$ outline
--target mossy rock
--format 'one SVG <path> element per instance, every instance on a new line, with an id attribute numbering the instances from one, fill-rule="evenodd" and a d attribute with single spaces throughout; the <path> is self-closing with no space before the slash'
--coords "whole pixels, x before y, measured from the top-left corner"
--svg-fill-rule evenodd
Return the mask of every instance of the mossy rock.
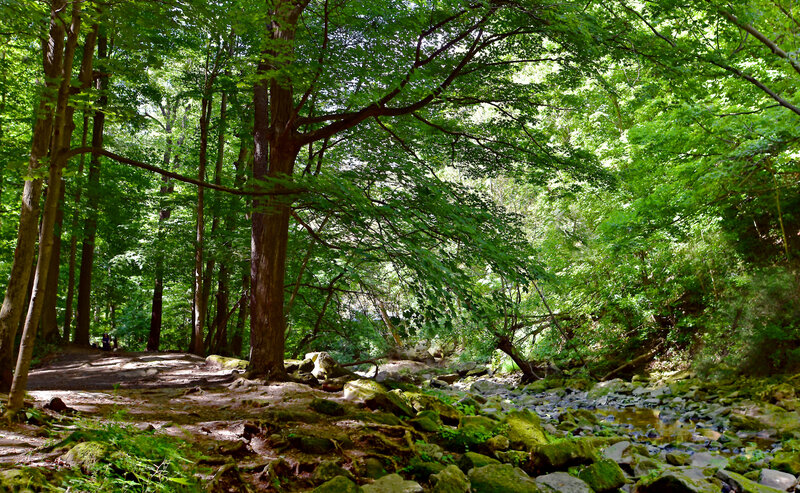
<path id="1" fill-rule="evenodd" d="M 726 483 L 731 487 L 733 491 L 745 493 L 781 493 L 781 490 L 760 484 L 737 473 L 727 470 L 718 470 L 715 476 L 719 479 Z"/>
<path id="2" fill-rule="evenodd" d="M 792 474 L 796 476 L 800 475 L 800 451 L 793 451 L 790 450 L 786 451 L 779 451 L 775 453 L 773 458 L 769 466 L 773 469 Z"/>
<path id="3" fill-rule="evenodd" d="M 65 489 L 52 485 L 41 469 L 31 468 L 16 468 L 14 469 L 0 470 L 0 492 L 4 493 L 9 492 L 13 493 L 54 492 L 63 492 Z"/>
<path id="4" fill-rule="evenodd" d="M 314 489 L 312 493 L 363 493 L 363 489 L 351 480 L 343 476 L 337 476 Z"/>
<path id="5" fill-rule="evenodd" d="M 348 382 L 344 384 L 344 397 L 349 400 L 359 400 L 364 402 L 367 407 L 373 410 L 380 410 L 392 413 L 399 416 L 406 416 L 410 417 L 416 415 L 416 411 L 397 394 L 388 391 L 388 389 L 379 383 L 366 379 L 361 379 Z"/>
<path id="6" fill-rule="evenodd" d="M 526 465 L 529 459 L 529 454 L 528 452 L 513 450 L 507 451 L 496 451 L 494 455 L 499 460 L 503 463 L 511 464 L 511 465 L 519 467 L 520 466 Z"/>
<path id="7" fill-rule="evenodd" d="M 437 474 L 431 475 L 430 479 L 434 486 L 431 490 L 431 493 L 467 493 L 471 490 L 469 481 L 466 475 L 455 465 L 449 465 Z"/>
<path id="8" fill-rule="evenodd" d="M 608 459 L 603 459 L 592 464 L 581 470 L 579 474 L 580 479 L 587 483 L 592 490 L 599 493 L 615 490 L 624 485 L 626 481 L 624 472 L 616 462 Z"/>
<path id="9" fill-rule="evenodd" d="M 310 404 L 310 408 L 322 414 L 333 416 L 342 416 L 347 412 L 344 406 L 338 402 L 326 399 L 314 398 Z"/>
<path id="10" fill-rule="evenodd" d="M 316 455 L 326 454 L 335 450 L 336 446 L 334 441 L 329 438 L 314 436 L 300 435 L 289 436 L 289 440 L 292 446 L 304 453 Z"/>
<path id="11" fill-rule="evenodd" d="M 319 422 L 320 418 L 318 413 L 310 411 L 306 411 L 282 409 L 267 409 L 262 415 L 262 420 L 274 423 L 287 423 L 296 422 L 308 424 L 315 424 Z"/>
<path id="12" fill-rule="evenodd" d="M 537 445 L 531 449 L 529 462 L 526 468 L 527 471 L 538 474 L 558 470 L 562 470 L 571 466 L 589 464 L 597 460 L 598 456 L 596 449 L 589 440 L 583 439 L 568 439 L 549 444 Z"/>
<path id="13" fill-rule="evenodd" d="M 245 360 L 217 355 L 209 355 L 206 359 L 206 363 L 210 365 L 225 369 L 246 371 L 249 364 L 248 360 Z"/>
<path id="14" fill-rule="evenodd" d="M 445 469 L 445 465 L 439 462 L 425 460 L 419 457 L 413 457 L 409 462 L 407 467 L 408 467 L 409 472 L 414 479 L 418 481 L 428 481 L 432 475 L 434 475 Z"/>
<path id="15" fill-rule="evenodd" d="M 364 485 L 363 488 L 364 493 L 422 493 L 423 491 L 422 487 L 414 481 L 406 480 L 396 473 L 384 476 L 380 478 L 373 483 Z"/>
<path id="16" fill-rule="evenodd" d="M 632 490 L 638 493 L 663 493 L 667 492 L 674 493 L 720 493 L 720 487 L 710 482 L 694 478 L 678 470 L 668 470 L 662 474 L 652 478 L 648 477 L 639 481 Z"/>
<path id="17" fill-rule="evenodd" d="M 412 418 L 407 421 L 410 424 L 416 429 L 420 431 L 431 433 L 438 431 L 442 425 L 442 421 L 437 413 L 434 411 L 425 410 L 418 413 L 416 417 Z"/>
<path id="18" fill-rule="evenodd" d="M 377 411 L 375 412 L 367 412 L 357 413 L 353 415 L 353 418 L 363 422 L 380 424 L 392 426 L 403 426 L 403 421 L 393 414 L 387 412 Z"/>
<path id="19" fill-rule="evenodd" d="M 407 401 L 417 412 L 428 411 L 436 412 L 443 422 L 450 424 L 454 424 L 458 423 L 463 413 L 454 407 L 444 402 L 440 399 L 434 396 L 417 392 L 402 392 L 401 394 L 404 400 Z"/>
<path id="20" fill-rule="evenodd" d="M 315 469 L 312 476 L 312 480 L 316 483 L 323 483 L 332 479 L 338 476 L 343 476 L 349 478 L 347 479 L 355 480 L 354 476 L 348 471 L 342 468 L 337 461 L 331 460 L 323 460 Z"/>
<path id="21" fill-rule="evenodd" d="M 522 411 L 512 411 L 507 414 L 504 421 L 506 428 L 505 434 L 509 439 L 511 447 L 515 449 L 528 450 L 539 445 L 548 443 L 547 437 L 541 426 L 541 422 L 539 416 L 527 409 Z"/>
<path id="22" fill-rule="evenodd" d="M 458 465 L 462 471 L 467 472 L 471 469 L 493 464 L 501 464 L 498 460 L 479 453 L 471 452 L 466 452 L 461 458 L 458 463 Z"/>
<path id="23" fill-rule="evenodd" d="M 522 469 L 506 464 L 495 464 L 473 469 L 468 473 L 473 493 L 538 493 L 542 491 L 537 484 L 534 479 L 527 475 Z"/>
<path id="24" fill-rule="evenodd" d="M 98 463 L 107 459 L 112 452 L 111 448 L 108 444 L 97 441 L 91 441 L 87 442 L 81 442 L 76 444 L 60 458 L 71 467 L 80 469 L 85 472 L 90 472 Z"/>

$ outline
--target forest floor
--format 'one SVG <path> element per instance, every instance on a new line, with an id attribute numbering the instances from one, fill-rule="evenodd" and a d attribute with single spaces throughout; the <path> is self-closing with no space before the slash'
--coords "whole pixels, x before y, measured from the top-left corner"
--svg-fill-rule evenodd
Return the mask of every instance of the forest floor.
<path id="1" fill-rule="evenodd" d="M 323 487 L 343 475 L 362 485 L 365 492 L 383 491 L 380 481 L 410 488 L 384 491 L 431 491 L 440 479 L 435 475 L 456 462 L 474 485 L 480 484 L 477 460 L 519 465 L 513 474 L 538 483 L 559 480 L 572 463 L 542 465 L 549 448 L 581 448 L 580 464 L 595 464 L 600 456 L 618 463 L 622 491 L 667 491 L 659 481 L 700 481 L 698 491 L 718 491 L 733 481 L 782 482 L 781 491 L 794 489 L 800 470 L 800 374 L 769 380 L 733 378 L 725 382 L 702 381 L 691 375 L 647 376 L 596 383 L 578 377 L 552 376 L 523 387 L 511 376 L 491 375 L 482 367 L 422 363 L 413 361 L 389 361 L 368 370 L 369 377 L 380 375 L 392 392 L 373 381 L 352 374 L 311 385 L 296 382 L 268 383 L 243 377 L 243 360 L 204 358 L 180 353 L 135 353 L 66 348 L 44 361 L 30 373 L 27 418 L 24 423 L 0 423 L 0 492 L 14 481 L 24 486 L 36 481 L 58 486 L 35 491 L 114 491 L 126 488 L 133 477 L 156 484 L 171 481 L 176 470 L 190 486 L 185 489 L 170 486 L 152 491 L 210 491 L 214 492 L 291 491 L 343 491 L 341 484 Z M 184 455 L 184 465 L 165 473 L 163 453 L 156 461 L 147 449 L 162 438 L 173 440 Z M 127 458 L 153 466 L 145 476 Z M 286 364 L 304 366 L 307 378 L 310 361 Z M 105 462 L 112 468 L 96 469 Z"/>

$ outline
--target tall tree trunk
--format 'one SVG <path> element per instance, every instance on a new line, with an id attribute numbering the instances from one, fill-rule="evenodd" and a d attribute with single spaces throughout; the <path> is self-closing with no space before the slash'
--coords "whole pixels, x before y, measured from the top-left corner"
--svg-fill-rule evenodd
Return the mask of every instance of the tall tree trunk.
<path id="1" fill-rule="evenodd" d="M 53 232 L 61 194 L 62 174 L 66 162 L 63 151 L 67 151 L 73 127 L 71 119 L 72 113 L 68 105 L 70 93 L 72 68 L 81 23 L 80 4 L 76 2 L 72 6 L 72 17 L 67 37 L 63 58 L 60 84 L 54 119 L 51 155 L 48 178 L 48 192 L 44 207 L 40 232 L 38 257 L 34 279 L 34 287 L 29 304 L 7 406 L 7 415 L 14 415 L 22 407 L 37 329 L 41 320 L 54 240 Z"/>
<path id="2" fill-rule="evenodd" d="M 76 344 L 89 345 L 89 339 L 91 320 L 91 286 L 97 224 L 98 207 L 100 194 L 100 158 L 98 154 L 92 153 L 87 182 L 87 216 L 84 226 L 84 237 L 81 252 L 81 259 L 78 289 L 77 312 L 77 322 L 74 340 Z M 104 70 L 97 82 L 97 90 L 99 91 L 98 106 L 93 118 L 92 135 L 92 147 L 102 149 L 105 119 L 104 109 L 108 102 L 107 88 L 108 84 L 108 76 Z M 98 33 L 97 50 L 98 59 L 107 59 L 107 35 L 103 32 Z"/>
<path id="3" fill-rule="evenodd" d="M 157 255 L 155 261 L 155 274 L 150 325 L 147 347 L 147 351 L 158 351 L 160 347 L 160 341 L 162 325 L 163 303 L 164 263 L 163 256 Z M 167 136 L 166 141 L 166 146 L 162 162 L 164 169 L 168 169 L 172 158 L 172 131 L 179 105 L 176 101 L 173 107 L 168 104 L 162 107 L 162 114 L 165 119 L 164 129 Z M 157 242 L 159 246 L 164 245 L 164 223 L 171 217 L 171 208 L 162 205 L 160 209 L 157 236 Z M 169 178 L 165 176 L 162 177 L 163 183 L 160 189 L 160 202 L 167 195 L 174 191 L 174 186 Z M 179 147 L 184 141 L 180 138 Z"/>
<path id="4" fill-rule="evenodd" d="M 240 302 L 234 332 L 231 337 L 230 348 L 232 355 L 238 357 L 242 356 L 243 344 L 243 338 L 244 328 L 248 318 L 249 306 L 247 301 Z M 250 287 L 250 277 L 249 272 L 245 271 L 242 275 L 241 281 L 242 293 L 247 293 Z"/>
<path id="5" fill-rule="evenodd" d="M 254 211 L 251 218 L 251 270 L 250 323 L 251 329 L 250 372 L 268 379 L 281 380 L 287 378 L 283 363 L 285 348 L 284 287 L 291 199 L 282 185 L 271 185 L 270 190 L 274 195 L 256 197 L 254 201 Z M 272 77 L 254 84 L 254 174 L 258 191 L 266 191 L 262 182 L 271 178 L 291 178 L 300 147 L 294 124 L 294 107 L 292 83 Z M 270 34 L 272 42 L 258 68 L 258 72 L 262 74 L 281 68 L 293 48 L 296 24 L 306 2 L 276 2 Z"/>
<path id="6" fill-rule="evenodd" d="M 41 333 L 40 338 L 47 342 L 55 342 L 59 337 L 57 317 L 58 291 L 60 259 L 61 251 L 61 232 L 63 225 L 63 212 L 65 193 L 65 182 L 61 177 L 59 189 L 59 199 L 57 200 L 55 220 L 53 231 L 53 243 L 47 281 L 45 289 L 43 304 L 44 306 L 41 321 Z"/>
<path id="7" fill-rule="evenodd" d="M 10 390 L 13 378 L 15 340 L 28 289 L 38 227 L 42 184 L 42 178 L 25 180 L 22 198 L 17 241 L 10 275 L 3 303 L 0 309 L 0 391 L 6 392 Z M 66 0 L 54 0 L 51 5 L 50 29 L 48 39 L 42 41 L 45 88 L 40 99 L 33 129 L 33 137 L 27 176 L 37 176 L 42 165 L 42 159 L 47 155 L 53 124 L 53 108 L 58 92 L 58 81 L 62 71 L 65 30 L 65 23 L 58 17 L 66 5 Z"/>
<path id="8" fill-rule="evenodd" d="M 71 226 L 70 245 L 68 263 L 68 279 L 67 292 L 65 304 L 65 314 L 63 332 L 62 338 L 64 342 L 69 342 L 71 333 L 75 287 L 75 270 L 77 246 L 77 235 L 81 198 L 81 187 L 77 184 L 74 196 L 74 208 L 71 220 Z M 86 110 L 84 112 L 81 142 L 81 147 L 86 147 L 88 132 L 88 116 Z M 80 178 L 83 174 L 85 163 L 85 154 L 81 154 L 76 178 Z M 93 30 L 93 34 L 96 35 L 96 24 Z"/>
<path id="9" fill-rule="evenodd" d="M 203 266 L 204 248 L 204 189 L 199 186 L 196 213 L 195 276 L 194 293 L 194 308 L 192 341 L 190 352 L 199 355 L 203 355 L 205 351 L 203 335 L 203 331 L 206 320 L 208 296 L 208 289 L 206 285 Z M 205 90 L 201 105 L 199 165 L 198 174 L 199 180 L 204 181 L 206 172 L 207 160 L 208 134 L 212 102 L 210 91 L 210 84 L 206 83 Z"/>

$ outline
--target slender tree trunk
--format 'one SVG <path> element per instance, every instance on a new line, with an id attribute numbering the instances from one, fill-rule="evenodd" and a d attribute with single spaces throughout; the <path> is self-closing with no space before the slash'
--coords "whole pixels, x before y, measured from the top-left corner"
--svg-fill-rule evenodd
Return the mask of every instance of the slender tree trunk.
<path id="1" fill-rule="evenodd" d="M 81 259 L 78 289 L 77 312 L 77 323 L 74 341 L 78 344 L 89 345 L 89 339 L 91 319 L 91 292 L 92 272 L 96 237 L 100 179 L 100 162 L 99 155 L 93 153 L 90 162 L 87 186 L 87 216 L 84 226 L 84 237 L 81 252 Z M 98 78 L 97 87 L 100 94 L 98 101 L 98 108 L 93 117 L 92 140 L 92 147 L 102 148 L 105 118 L 104 109 L 108 102 L 107 88 L 108 84 L 108 77 L 105 73 Z M 107 36 L 101 31 L 98 35 L 97 48 L 97 55 L 100 60 L 107 58 Z"/>
<path id="2" fill-rule="evenodd" d="M 42 183 L 42 178 L 25 180 L 22 198 L 17 241 L 10 276 L 0 314 L 0 391 L 7 392 L 11 387 L 13 376 L 15 338 L 20 321 L 28 288 L 38 229 Z M 53 123 L 53 108 L 58 92 L 58 80 L 62 72 L 65 26 L 58 14 L 66 7 L 66 0 L 54 0 L 51 5 L 51 12 L 49 38 L 42 41 L 45 89 L 39 103 L 33 130 L 33 139 L 28 167 L 28 176 L 37 176 L 42 166 L 41 160 L 47 155 Z"/>
<path id="3" fill-rule="evenodd" d="M 73 313 L 73 307 L 75 288 L 75 270 L 77 246 L 77 233 L 79 218 L 82 187 L 78 184 L 76 187 L 74 198 L 74 209 L 72 214 L 71 225 L 70 245 L 68 263 L 68 282 L 66 299 L 65 304 L 65 314 L 63 332 L 62 338 L 64 342 L 69 342 L 71 334 L 71 329 Z M 84 112 L 81 142 L 81 147 L 86 147 L 88 132 L 88 117 L 86 112 Z M 77 177 L 80 178 L 83 174 L 85 163 L 85 154 L 81 154 Z M 92 33 L 96 33 L 96 25 Z"/>
<path id="4" fill-rule="evenodd" d="M 246 301 L 240 302 L 234 332 L 232 335 L 230 344 L 231 354 L 238 357 L 242 355 L 243 345 L 243 338 L 244 328 L 248 318 L 249 306 Z M 250 277 L 249 272 L 245 271 L 242 275 L 241 281 L 242 293 L 248 293 L 250 286 Z"/>
<path id="5" fill-rule="evenodd" d="M 199 355 L 203 355 L 205 351 L 203 335 L 203 331 L 206 320 L 208 295 L 203 268 L 204 246 L 204 230 L 205 226 L 204 215 L 204 189 L 199 186 L 196 213 L 195 275 L 194 294 L 194 308 L 192 341 L 190 352 Z M 207 83 L 205 87 L 206 92 L 201 103 L 199 163 L 198 176 L 201 181 L 205 180 L 207 160 L 208 134 L 212 102 L 210 91 L 210 84 Z"/>
<path id="6" fill-rule="evenodd" d="M 57 207 L 53 232 L 53 243 L 47 281 L 45 289 L 43 304 L 44 306 L 41 321 L 41 339 L 48 342 L 55 342 L 59 337 L 57 317 L 58 291 L 59 273 L 61 249 L 61 232 L 63 225 L 63 211 L 65 192 L 65 182 L 61 177 L 59 189 L 59 198 L 57 201 Z"/>

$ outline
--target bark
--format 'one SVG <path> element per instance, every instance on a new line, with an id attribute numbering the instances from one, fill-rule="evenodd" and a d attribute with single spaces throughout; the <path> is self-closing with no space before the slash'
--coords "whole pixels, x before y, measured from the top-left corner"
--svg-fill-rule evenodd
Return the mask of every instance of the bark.
<path id="1" fill-rule="evenodd" d="M 74 209 L 72 214 L 71 225 L 70 245 L 68 263 L 68 279 L 67 292 L 65 304 L 65 314 L 63 332 L 62 338 L 64 342 L 69 342 L 71 333 L 75 287 L 75 269 L 77 246 L 77 235 L 81 197 L 81 187 L 77 185 L 74 197 Z M 81 143 L 82 148 L 86 146 L 88 131 L 88 116 L 84 113 Z M 83 174 L 85 163 L 85 154 L 81 154 L 77 177 L 80 178 Z M 94 31 L 96 34 L 96 25 Z"/>
<path id="2" fill-rule="evenodd" d="M 60 189 L 53 231 L 53 243 L 48 274 L 43 303 L 44 307 L 41 320 L 41 339 L 47 342 L 55 342 L 59 337 L 57 317 L 58 290 L 61 247 L 61 232 L 63 224 L 63 212 L 65 192 L 65 182 L 61 177 L 59 189 Z"/>
<path id="3" fill-rule="evenodd" d="M 151 318 L 147 346 L 147 351 L 158 351 L 160 347 L 160 342 L 163 314 L 164 259 L 162 255 L 157 255 L 155 261 L 154 284 L 151 313 Z M 164 154 L 162 161 L 164 169 L 168 169 L 172 158 L 172 148 L 173 144 L 172 135 L 173 126 L 178 106 L 177 101 L 173 106 L 167 105 L 161 109 L 165 119 L 164 130 L 167 136 Z M 164 242 L 164 223 L 171 217 L 171 208 L 162 205 L 160 209 L 157 236 L 157 243 L 160 247 Z M 161 199 L 174 191 L 174 186 L 166 176 L 162 176 L 162 185 L 160 189 Z M 183 145 L 183 136 L 178 145 Z"/>
<path id="4" fill-rule="evenodd" d="M 22 407 L 35 340 L 43 309 L 54 241 L 54 229 L 59 202 L 61 198 L 62 172 L 66 162 L 66 154 L 60 151 L 67 149 L 73 126 L 71 124 L 72 111 L 67 109 L 70 92 L 72 67 L 81 22 L 80 13 L 80 4 L 76 2 L 72 7 L 72 18 L 67 38 L 62 64 L 61 78 L 53 129 L 53 137 L 51 143 L 54 152 L 51 156 L 48 177 L 48 192 L 43 211 L 39 241 L 38 257 L 34 279 L 34 286 L 29 305 L 7 406 L 7 415 L 14 415 Z"/>
<path id="5" fill-rule="evenodd" d="M 234 356 L 241 356 L 243 348 L 243 336 L 244 328 L 248 318 L 249 306 L 247 302 L 240 302 L 234 331 L 231 338 L 230 346 L 231 354 Z M 250 276 L 248 272 L 244 272 L 242 275 L 241 284 L 243 293 L 247 293 L 249 291 L 250 283 Z"/>
<path id="6" fill-rule="evenodd" d="M 207 312 L 208 292 L 207 284 L 204 274 L 203 258 L 204 254 L 204 230 L 205 226 L 204 215 L 204 189 L 199 187 L 196 212 L 195 270 L 193 328 L 190 352 L 202 356 L 205 352 L 203 335 Z M 207 158 L 208 136 L 212 102 L 210 94 L 210 87 L 206 84 L 206 93 L 202 99 L 200 123 L 200 142 L 198 180 L 205 181 Z"/>
<path id="7" fill-rule="evenodd" d="M 98 154 L 93 153 L 90 162 L 87 186 L 87 216 L 84 226 L 84 238 L 81 251 L 81 256 L 77 306 L 77 322 L 74 340 L 76 344 L 89 345 L 89 340 L 91 317 L 91 291 L 93 260 L 94 256 L 99 198 L 100 176 L 100 160 Z M 97 87 L 100 94 L 98 101 L 98 108 L 93 117 L 92 140 L 92 147 L 101 148 L 103 144 L 103 139 L 105 116 L 103 109 L 108 103 L 107 87 L 108 83 L 108 75 L 104 74 L 98 78 Z M 104 60 L 107 56 L 107 37 L 101 31 L 98 35 L 97 48 L 97 57 Z"/>
<path id="8" fill-rule="evenodd" d="M 498 338 L 497 348 L 507 354 L 517 365 L 523 373 L 522 382 L 529 382 L 541 379 L 534 371 L 534 365 L 529 361 L 522 357 L 514 346 L 510 338 L 503 336 Z"/>
<path id="9" fill-rule="evenodd" d="M 39 219 L 39 204 L 41 196 L 42 178 L 26 179 L 23 190 L 17 241 L 10 276 L 0 314 L 0 391 L 7 392 L 12 384 L 16 332 L 20 322 L 29 283 Z M 57 16 L 66 6 L 66 0 L 55 0 L 51 5 L 50 29 L 48 39 L 43 41 L 43 65 L 45 88 L 37 109 L 28 168 L 28 177 L 37 177 L 42 167 L 42 160 L 47 154 L 53 123 L 53 107 L 58 89 L 58 81 L 62 70 L 65 30 L 65 25 Z"/>

